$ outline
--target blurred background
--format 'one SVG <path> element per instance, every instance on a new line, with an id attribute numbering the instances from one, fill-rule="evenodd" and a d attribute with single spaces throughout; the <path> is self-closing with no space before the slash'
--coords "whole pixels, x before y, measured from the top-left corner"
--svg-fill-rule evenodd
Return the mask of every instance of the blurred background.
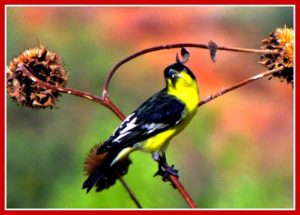
<path id="1" fill-rule="evenodd" d="M 204 7 L 51 7 L 7 7 L 7 66 L 12 58 L 18 56 L 24 49 L 35 46 L 39 43 L 60 54 L 69 73 L 68 87 L 91 92 L 100 96 L 105 78 L 112 67 L 123 58 L 142 49 L 158 45 L 186 42 L 207 43 L 212 40 L 221 46 L 229 46 L 249 48 L 260 48 L 261 40 L 278 27 L 293 27 L 293 7 Z M 225 95 L 201 107 L 192 122 L 181 134 L 174 138 L 167 152 L 168 161 L 179 169 L 180 179 L 200 208 L 293 208 L 293 88 L 282 81 L 262 79 Z M 83 171 L 83 164 L 86 156 L 91 147 L 109 137 L 120 122 L 118 118 L 105 108 L 95 103 L 73 96 L 63 95 L 58 103 L 59 108 L 42 110 L 37 111 L 21 107 L 7 98 L 7 208 L 136 208 L 128 194 L 119 182 L 108 190 L 98 193 L 93 190 L 88 194 L 80 188 L 86 177 Z M 120 69 L 110 85 L 110 96 L 122 111 L 127 115 L 154 93 L 164 87 L 163 69 L 174 62 L 179 49 L 155 52 L 138 58 L 126 64 Z M 221 89 L 265 70 L 258 62 L 260 55 L 218 51 L 216 64 L 212 62 L 207 50 L 190 48 L 191 58 L 187 65 L 194 71 L 200 86 L 200 97 L 204 98 Z M 125 178 L 144 208 L 184 208 L 188 207 L 178 192 L 158 177 L 152 177 L 157 169 L 157 165 L 148 153 L 136 152 L 131 155 L 133 162 Z"/>

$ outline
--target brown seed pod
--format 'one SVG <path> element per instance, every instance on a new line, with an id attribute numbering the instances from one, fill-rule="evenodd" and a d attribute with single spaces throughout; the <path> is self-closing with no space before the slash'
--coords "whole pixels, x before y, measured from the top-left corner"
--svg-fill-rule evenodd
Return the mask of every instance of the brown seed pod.
<path id="1" fill-rule="evenodd" d="M 273 74 L 272 77 L 277 77 L 282 81 L 286 79 L 287 83 L 293 84 L 294 80 L 294 30 L 286 27 L 282 28 L 278 28 L 274 31 L 266 38 L 262 42 L 262 48 L 270 50 L 277 50 L 277 53 L 273 54 L 266 54 L 260 57 L 259 63 L 266 67 L 269 71 L 270 70 L 283 66 L 285 68 L 281 71 Z"/>
<path id="2" fill-rule="evenodd" d="M 32 48 L 26 50 L 17 57 L 12 60 L 9 65 L 7 72 L 7 88 L 8 94 L 12 99 L 14 101 L 21 105 L 33 108 L 42 108 L 55 106 L 55 101 L 60 94 L 58 91 L 53 90 L 40 86 L 25 74 L 19 66 L 21 64 L 25 64 L 29 68 L 33 75 L 42 81 L 54 85 L 58 87 L 65 87 L 67 83 L 68 75 L 66 71 L 63 66 L 63 64 L 59 55 L 53 52 L 48 51 L 44 46 L 40 45 L 38 47 Z"/>
<path id="3" fill-rule="evenodd" d="M 114 185 L 119 176 L 124 176 L 128 171 L 129 165 L 132 163 L 129 157 L 126 157 L 118 161 L 104 173 L 103 174 L 101 178 L 97 181 L 96 187 L 96 191 L 98 192 L 108 188 L 113 185 Z M 102 163 L 106 156 L 107 156 L 109 152 L 107 152 L 97 155 L 97 150 L 99 147 L 99 145 L 95 145 L 90 151 L 84 163 L 84 170 L 86 174 L 88 176 L 92 174 Z"/>

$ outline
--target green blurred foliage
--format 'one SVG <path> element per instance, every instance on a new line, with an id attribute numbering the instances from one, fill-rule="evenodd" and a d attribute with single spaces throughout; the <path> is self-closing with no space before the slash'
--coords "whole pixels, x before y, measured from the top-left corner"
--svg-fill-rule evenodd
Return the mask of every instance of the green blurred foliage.
<path id="1" fill-rule="evenodd" d="M 25 7 L 7 7 L 7 63 L 25 49 L 40 43 L 60 54 L 69 73 L 69 87 L 95 93 L 99 95 L 106 76 L 111 67 L 124 57 L 136 51 L 155 45 L 184 42 L 192 42 L 205 43 L 212 40 L 221 45 L 254 48 L 259 48 L 261 40 L 277 27 L 293 26 L 293 9 L 289 7 L 205 7 L 153 8 L 139 7 L 129 8 Z M 224 96 L 202 107 L 186 130 L 173 140 L 167 154 L 170 165 L 174 163 L 180 172 L 180 179 L 197 203 L 200 208 L 286 208 L 293 207 L 293 108 L 292 89 L 284 83 L 262 80 Z M 84 180 L 83 163 L 87 153 L 92 146 L 108 138 L 120 122 L 111 112 L 97 104 L 71 96 L 63 95 L 56 109 L 35 111 L 17 105 L 7 98 L 7 208 L 135 208 L 134 204 L 120 182 L 108 190 L 98 193 L 93 190 L 88 194 L 80 188 Z M 149 96 L 163 87 L 164 83 L 162 72 L 164 68 L 174 61 L 176 50 L 170 50 L 150 54 L 134 60 L 121 68 L 111 83 L 110 94 L 114 101 L 127 115 Z M 259 56 L 224 52 L 218 53 L 217 63 L 212 63 L 207 52 L 202 50 L 191 49 L 191 59 L 188 65 L 195 73 L 200 84 L 201 98 L 209 95 L 224 87 L 264 70 L 256 63 Z M 133 163 L 125 179 L 145 208 L 184 208 L 188 207 L 180 195 L 168 184 L 153 176 L 157 169 L 157 165 L 148 153 L 137 152 L 132 154 Z"/>

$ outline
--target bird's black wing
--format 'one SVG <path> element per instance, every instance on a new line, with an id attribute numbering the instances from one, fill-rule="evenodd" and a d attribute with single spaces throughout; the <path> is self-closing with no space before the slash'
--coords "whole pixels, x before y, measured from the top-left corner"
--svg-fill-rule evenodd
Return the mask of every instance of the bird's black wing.
<path id="1" fill-rule="evenodd" d="M 160 132 L 180 123 L 185 109 L 185 105 L 174 96 L 167 94 L 166 88 L 151 97 L 143 103 L 140 107 L 124 120 L 111 137 L 98 149 L 98 153 L 102 153 L 111 149 L 116 148 L 124 148 L 145 140 L 151 137 Z"/>

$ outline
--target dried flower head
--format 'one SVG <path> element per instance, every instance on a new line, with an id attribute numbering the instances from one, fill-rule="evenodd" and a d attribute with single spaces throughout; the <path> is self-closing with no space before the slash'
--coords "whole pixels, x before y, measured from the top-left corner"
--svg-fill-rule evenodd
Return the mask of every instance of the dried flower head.
<path id="1" fill-rule="evenodd" d="M 10 63 L 7 73 L 7 87 L 8 95 L 15 101 L 19 104 L 29 107 L 34 108 L 38 108 L 53 107 L 55 104 L 55 100 L 60 94 L 58 91 L 46 88 L 38 85 L 38 84 L 25 74 L 20 65 L 25 65 L 35 77 L 46 83 L 60 87 L 65 87 L 67 83 L 68 76 L 66 71 L 63 66 L 61 59 L 58 54 L 48 51 L 44 46 L 40 45 L 38 47 L 32 48 L 26 50 L 19 56 L 13 59 Z"/>
<path id="2" fill-rule="evenodd" d="M 289 83 L 293 84 L 294 78 L 294 40 L 294 30 L 285 26 L 284 28 L 278 28 L 270 34 L 267 38 L 262 41 L 262 49 L 276 50 L 278 53 L 270 54 L 266 54 L 261 57 L 259 63 L 263 65 L 270 70 L 280 67 L 284 67 L 285 68 L 281 71 L 273 74 L 273 77 L 277 77 L 281 80 L 285 80 Z"/>
<path id="3" fill-rule="evenodd" d="M 104 189 L 106 189 L 115 184 L 116 180 L 120 176 L 124 176 L 128 171 L 129 165 L 132 163 L 129 157 L 120 160 L 115 163 L 112 167 L 107 170 L 103 176 L 99 180 L 96 185 L 96 191 L 98 192 Z M 90 151 L 84 163 L 84 170 L 86 174 L 86 175 L 90 175 L 100 166 L 107 155 L 109 153 L 104 153 L 97 155 L 97 150 L 99 147 L 99 145 L 95 145 Z"/>

